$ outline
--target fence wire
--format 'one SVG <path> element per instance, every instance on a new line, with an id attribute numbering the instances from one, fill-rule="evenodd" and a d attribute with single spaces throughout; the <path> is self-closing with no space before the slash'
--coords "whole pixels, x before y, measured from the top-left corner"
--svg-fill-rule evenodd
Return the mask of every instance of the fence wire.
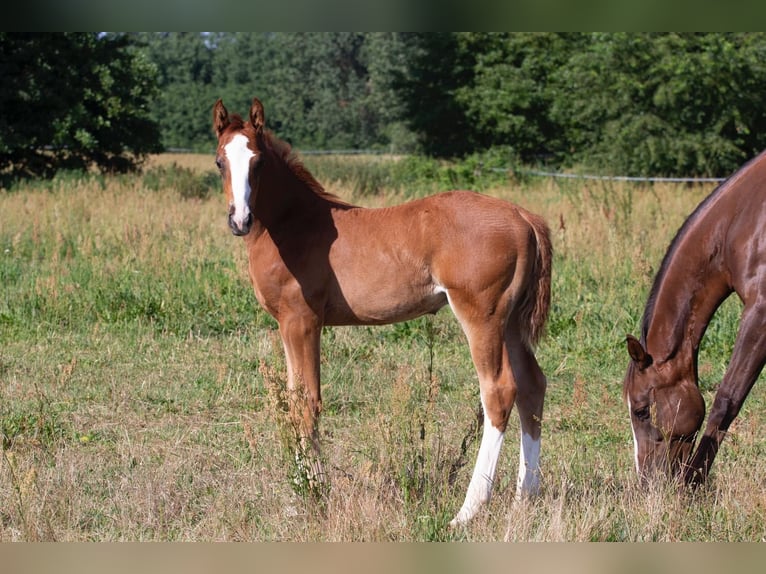
<path id="1" fill-rule="evenodd" d="M 653 177 L 631 176 L 611 176 L 588 174 L 576 174 L 535 170 L 519 169 L 513 170 L 502 168 L 491 168 L 492 171 L 501 172 L 512 172 L 520 174 L 543 177 L 607 181 L 649 182 L 697 183 L 719 183 L 725 181 L 727 178 L 697 177 Z"/>

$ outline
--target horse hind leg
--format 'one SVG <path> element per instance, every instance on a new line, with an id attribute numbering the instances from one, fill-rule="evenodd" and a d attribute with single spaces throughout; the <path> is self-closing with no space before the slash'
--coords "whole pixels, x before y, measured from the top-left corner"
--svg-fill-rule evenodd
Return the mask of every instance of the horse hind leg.
<path id="1" fill-rule="evenodd" d="M 472 356 L 477 372 L 480 384 L 481 402 L 484 414 L 483 433 L 474 469 L 462 507 L 449 525 L 454 526 L 465 524 L 473 518 L 482 506 L 490 501 L 498 459 L 503 442 L 508 419 L 516 397 L 516 385 L 510 365 L 506 347 L 503 342 L 502 327 L 495 325 L 467 326 L 461 322 L 468 337 Z M 461 318 L 460 310 L 451 302 L 457 316 Z"/>
<path id="2" fill-rule="evenodd" d="M 542 413 L 547 381 L 539 366 L 532 350 L 528 347 L 512 318 L 503 336 L 492 336 L 491 331 L 485 331 L 483 335 L 477 335 L 475 330 L 469 334 L 472 355 L 479 376 L 482 406 L 485 420 L 482 438 L 474 470 L 463 505 L 449 525 L 454 526 L 463 525 L 472 519 L 483 505 L 490 500 L 497 464 L 511 410 L 516 404 L 521 422 L 519 465 L 516 499 L 537 495 L 540 485 L 539 458 L 540 454 Z"/>
<path id="3" fill-rule="evenodd" d="M 517 337 L 509 332 L 507 345 L 513 358 L 512 368 L 517 387 L 517 396 L 516 405 L 521 423 L 520 438 L 519 465 L 516 494 L 516 500 L 538 495 L 540 487 L 540 474 L 539 461 L 541 446 L 541 438 L 543 407 L 547 384 L 547 380 L 539 366 L 532 350 Z"/>
<path id="4" fill-rule="evenodd" d="M 483 433 L 473 473 L 468 487 L 463 505 L 450 523 L 452 527 L 466 524 L 477 514 L 481 507 L 490 501 L 499 454 L 504 440 L 504 430 L 494 425 L 488 418 L 488 409 L 482 396 L 482 404 L 484 415 Z"/>

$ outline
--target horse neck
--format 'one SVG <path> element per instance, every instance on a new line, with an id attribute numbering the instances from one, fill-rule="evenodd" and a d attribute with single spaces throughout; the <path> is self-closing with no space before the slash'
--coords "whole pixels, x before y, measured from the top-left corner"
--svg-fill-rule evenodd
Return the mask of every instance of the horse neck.
<path id="1" fill-rule="evenodd" d="M 717 206 L 713 215 L 709 205 L 683 228 L 673 243 L 655 283 L 652 293 L 653 304 L 648 308 L 644 318 L 644 334 L 647 350 L 660 363 L 680 357 L 695 364 L 700 343 L 711 318 L 722 302 L 732 291 L 723 262 L 725 232 L 719 226 L 727 226 L 727 222 L 719 217 L 721 213 L 727 213 L 731 211 Z"/>
<path id="2" fill-rule="evenodd" d="M 287 164 L 277 158 L 269 158 L 268 165 L 264 165 L 256 179 L 255 202 L 253 212 L 256 219 L 266 228 L 272 231 L 292 220 L 312 215 L 316 217 L 325 203 L 320 195 L 294 173 Z"/>

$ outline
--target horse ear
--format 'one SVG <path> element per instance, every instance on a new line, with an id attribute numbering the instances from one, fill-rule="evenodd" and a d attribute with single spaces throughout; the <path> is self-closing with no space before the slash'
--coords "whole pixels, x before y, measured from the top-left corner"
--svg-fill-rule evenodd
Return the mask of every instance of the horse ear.
<path id="1" fill-rule="evenodd" d="M 265 122 L 264 109 L 262 104 L 258 98 L 254 98 L 252 104 L 250 112 L 250 121 L 255 129 L 257 135 L 261 135 Z"/>
<path id="2" fill-rule="evenodd" d="M 220 97 L 216 102 L 213 109 L 213 125 L 214 131 L 219 138 L 223 132 L 228 126 L 230 124 L 229 115 Z"/>
<path id="3" fill-rule="evenodd" d="M 631 335 L 627 335 L 626 340 L 629 355 L 636 365 L 637 365 L 641 371 L 651 365 L 653 361 L 652 357 L 644 348 L 640 341 Z"/>

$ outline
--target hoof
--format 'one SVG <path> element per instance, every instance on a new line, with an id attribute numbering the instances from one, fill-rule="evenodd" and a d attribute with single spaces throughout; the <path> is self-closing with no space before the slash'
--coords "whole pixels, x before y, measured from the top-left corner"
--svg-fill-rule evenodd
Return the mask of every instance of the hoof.
<path id="1" fill-rule="evenodd" d="M 478 512 L 478 508 L 470 509 L 463 507 L 457 514 L 449 523 L 449 527 L 453 529 L 459 527 L 466 526 L 476 514 Z"/>

